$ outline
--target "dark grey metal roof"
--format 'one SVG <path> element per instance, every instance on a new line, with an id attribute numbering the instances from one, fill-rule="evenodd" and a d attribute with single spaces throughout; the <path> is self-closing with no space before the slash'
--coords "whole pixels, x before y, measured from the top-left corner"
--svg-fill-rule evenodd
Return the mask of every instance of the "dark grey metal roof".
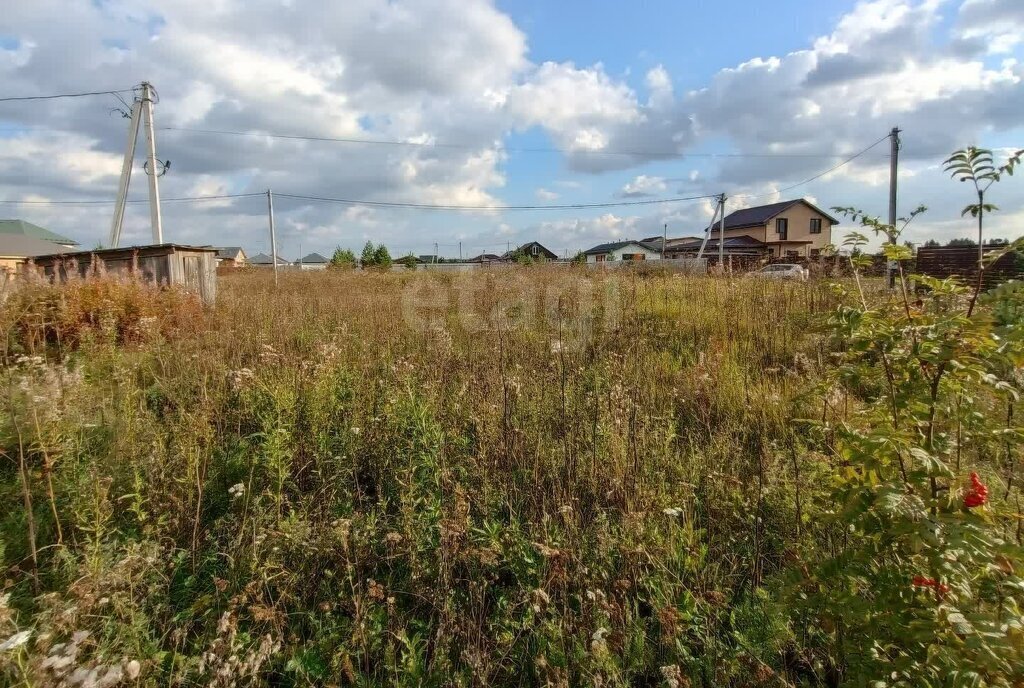
<path id="1" fill-rule="evenodd" d="M 611 242 L 597 245 L 586 251 L 584 251 L 584 255 L 609 253 L 629 245 L 638 245 L 650 251 L 659 252 L 661 249 L 660 242 L 656 244 L 649 242 L 633 240 L 623 240 L 625 241 Z"/>
<path id="2" fill-rule="evenodd" d="M 726 237 L 724 245 L 728 247 L 748 246 L 757 247 L 766 246 L 766 243 L 755 238 L 743 235 L 745 236 Z M 698 247 L 703 239 L 696 238 L 669 244 L 669 248 L 691 247 L 689 246 Z M 709 238 L 708 245 L 714 244 L 717 245 L 718 238 Z"/>
<path id="3" fill-rule="evenodd" d="M 318 253 L 313 252 L 300 259 L 299 262 L 309 264 L 317 264 L 326 263 L 330 262 L 330 259 Z M 269 255 L 268 258 L 269 261 Z"/>
<path id="4" fill-rule="evenodd" d="M 839 224 L 837 220 L 803 198 L 737 210 L 727 215 L 725 219 L 725 226 L 726 230 L 730 229 L 764 225 L 772 218 L 798 203 L 803 203 L 822 215 L 834 224 Z M 717 225 L 713 228 L 717 229 Z"/>
<path id="5" fill-rule="evenodd" d="M 249 259 L 249 264 L 262 265 L 272 265 L 273 263 L 271 256 L 264 253 L 259 253 Z M 288 261 L 277 255 L 277 261 L 279 265 L 283 264 L 287 265 Z"/>
<path id="6" fill-rule="evenodd" d="M 532 248 L 535 245 L 538 249 L 538 253 L 542 253 L 546 257 L 551 260 L 557 260 L 557 255 L 536 241 L 532 241 L 526 243 L 511 251 L 506 252 L 502 257 L 507 258 L 513 258 L 517 254 L 533 255 Z"/>
<path id="7" fill-rule="evenodd" d="M 65 252 L 70 249 L 65 249 L 51 241 L 18 234 L 0 234 L 0 256 L 11 257 L 30 257 L 54 254 L 56 252 Z"/>

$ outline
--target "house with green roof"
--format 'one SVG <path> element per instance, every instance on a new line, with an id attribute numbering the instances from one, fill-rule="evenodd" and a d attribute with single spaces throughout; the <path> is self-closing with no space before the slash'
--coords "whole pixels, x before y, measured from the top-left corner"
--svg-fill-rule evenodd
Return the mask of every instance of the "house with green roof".
<path id="1" fill-rule="evenodd" d="M 74 248 L 80 246 L 77 241 L 60 235 L 32 223 L 18 219 L 0 220 L 0 235 L 23 236 L 50 242 L 64 248 Z"/>

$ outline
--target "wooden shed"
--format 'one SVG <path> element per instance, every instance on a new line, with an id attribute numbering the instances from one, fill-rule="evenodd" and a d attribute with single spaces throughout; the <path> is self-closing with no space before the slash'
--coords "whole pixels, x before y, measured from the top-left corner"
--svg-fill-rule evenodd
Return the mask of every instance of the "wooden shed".
<path id="1" fill-rule="evenodd" d="M 92 276 L 136 276 L 159 285 L 180 285 L 199 294 L 205 303 L 212 304 L 216 297 L 216 248 L 171 244 L 152 245 L 60 253 L 35 257 L 26 261 L 26 269 L 46 278 L 51 281 L 65 281 L 70 278 L 86 278 Z"/>

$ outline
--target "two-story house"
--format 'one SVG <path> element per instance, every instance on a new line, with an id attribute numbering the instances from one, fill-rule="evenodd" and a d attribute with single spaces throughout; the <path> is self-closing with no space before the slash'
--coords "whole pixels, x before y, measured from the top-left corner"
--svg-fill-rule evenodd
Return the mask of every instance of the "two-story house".
<path id="1" fill-rule="evenodd" d="M 768 253 L 774 257 L 798 257 L 813 258 L 820 254 L 823 248 L 832 243 L 832 226 L 838 224 L 837 220 L 803 198 L 737 210 L 727 215 L 724 222 L 726 243 L 732 238 L 743 236 L 750 237 L 764 243 Z M 715 224 L 710 234 L 710 240 L 717 240 L 719 236 L 719 225 Z"/>

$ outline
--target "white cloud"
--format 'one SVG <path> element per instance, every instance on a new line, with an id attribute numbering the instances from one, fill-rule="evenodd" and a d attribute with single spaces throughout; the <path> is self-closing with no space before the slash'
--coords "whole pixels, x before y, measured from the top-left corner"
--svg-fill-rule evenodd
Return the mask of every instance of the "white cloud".
<path id="1" fill-rule="evenodd" d="M 778 198 L 778 190 L 816 174 L 883 136 L 896 123 L 905 129 L 900 199 L 930 204 L 935 224 L 960 212 L 941 171 L 930 168 L 953 148 L 970 143 L 1004 144 L 1024 129 L 1023 3 L 1019 0 L 878 0 L 861 2 L 838 19 L 833 30 L 785 54 L 756 56 L 705 76 L 700 89 L 676 93 L 672 75 L 662 64 L 631 77 L 608 73 L 601 64 L 577 65 L 569 53 L 542 64 L 530 63 L 525 32 L 489 0 L 349 0 L 343 3 L 308 1 L 264 6 L 232 0 L 122 0 L 98 4 L 40 0 L 6 6 L 0 61 L 0 92 L 33 94 L 132 85 L 144 74 L 159 88 L 158 126 L 414 141 L 438 146 L 372 146 L 165 131 L 158 133 L 159 156 L 173 160 L 172 172 L 161 180 L 165 196 L 265 190 L 359 199 L 500 206 L 505 185 L 516 183 L 545 201 L 583 197 L 586 189 L 619 188 L 624 196 L 658 195 L 679 181 L 695 194 L 727 191 L 731 207 Z M 0 147 L 0 198 L 113 199 L 127 122 L 107 112 L 118 104 L 112 97 L 36 104 L 4 104 L 4 126 L 25 127 L 4 138 Z M 312 250 L 325 250 L 344 240 L 353 226 L 379 240 L 405 245 L 475 234 L 481 222 L 509 221 L 501 239 L 520 232 L 555 244 L 659 233 L 667 217 L 680 234 L 707 221 L 702 205 L 651 208 L 636 217 L 616 214 L 545 222 L 482 213 L 442 216 L 281 200 L 277 208 L 285 241 L 316 236 Z M 258 198 L 165 209 L 168 236 L 226 243 L 264 242 L 266 208 Z M 884 210 L 887 163 L 884 143 L 854 162 L 786 195 L 813 193 L 827 205 L 857 203 Z M 564 168 L 536 180 L 509 179 L 503 143 L 510 132 L 541 129 L 564 154 Z M 16 209 L 88 244 L 106 235 L 109 207 Z M 717 158 L 668 180 L 663 163 L 677 161 L 695 145 L 752 156 L 783 153 L 789 157 Z M 130 236 L 148 236 L 146 206 L 131 206 L 125 231 Z M 1011 218 L 1022 205 L 1010 194 L 1000 201 Z M 133 195 L 144 198 L 144 176 L 136 170 Z M 768 194 L 743 200 L 742 193 Z"/>
<path id="2" fill-rule="evenodd" d="M 620 196 L 629 198 L 653 196 L 664 192 L 668 188 L 663 177 L 655 176 L 639 175 L 632 181 L 626 184 L 620 192 Z"/>
<path id="3" fill-rule="evenodd" d="M 956 27 L 958 35 L 965 43 L 976 42 L 980 45 L 987 44 L 987 53 L 1009 53 L 1024 40 L 1024 4 L 1016 0 L 966 0 L 959 8 Z"/>

